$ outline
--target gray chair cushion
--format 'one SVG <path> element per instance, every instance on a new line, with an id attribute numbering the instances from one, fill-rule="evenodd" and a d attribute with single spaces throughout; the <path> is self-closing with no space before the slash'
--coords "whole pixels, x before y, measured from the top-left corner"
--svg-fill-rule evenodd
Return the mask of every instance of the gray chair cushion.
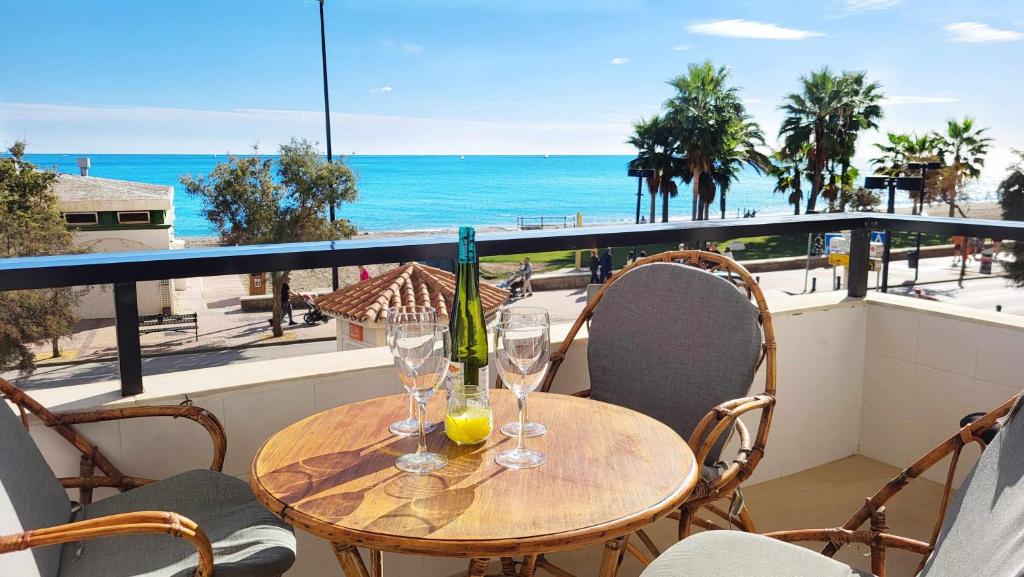
<path id="1" fill-rule="evenodd" d="M 4 401 L 0 398 L 0 536 L 67 523 L 71 512 L 70 500 L 19 419 Z M 58 571 L 61 546 L 51 546 L 0 555 L 0 576 L 55 577 Z"/>
<path id="2" fill-rule="evenodd" d="M 969 575 L 983 575 L 987 577 L 1018 577 L 1024 574 L 1024 417 L 1019 402 L 1001 430 L 982 454 L 978 462 L 966 478 L 950 504 L 935 549 L 922 572 L 922 577 L 949 577 Z"/>
<path id="3" fill-rule="evenodd" d="M 292 530 L 256 501 L 246 483 L 236 478 L 210 470 L 194 470 L 99 501 L 86 507 L 83 519 L 128 512 L 150 510 L 176 512 L 196 522 L 214 544 L 215 577 L 278 577 L 294 563 L 296 542 Z M 185 540 L 165 535 L 153 534 L 104 538 L 65 545 L 61 563 L 60 577 L 122 577 L 142 575 L 149 577 L 191 577 L 195 569 L 197 557 L 193 546 Z"/>
<path id="4" fill-rule="evenodd" d="M 870 573 L 856 570 L 844 564 L 805 548 L 759 535 L 735 531 L 708 531 L 698 533 L 679 542 L 668 549 L 643 571 L 641 577 L 871 577 Z"/>
<path id="5" fill-rule="evenodd" d="M 666 424 L 684 438 L 689 438 L 694 428 L 710 409 L 723 402 L 747 395 L 761 350 L 762 339 L 757 308 L 729 282 L 705 271 L 675 263 L 653 263 L 629 271 L 607 290 L 592 316 L 589 333 L 588 357 L 592 398 L 637 410 Z M 708 465 L 717 460 L 725 439 L 709 454 Z"/>

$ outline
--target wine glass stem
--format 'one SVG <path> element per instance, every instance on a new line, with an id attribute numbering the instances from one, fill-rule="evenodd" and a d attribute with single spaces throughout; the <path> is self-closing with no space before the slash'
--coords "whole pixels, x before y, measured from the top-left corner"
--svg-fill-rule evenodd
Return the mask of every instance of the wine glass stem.
<path id="1" fill-rule="evenodd" d="M 417 453 L 421 454 L 426 452 L 425 429 L 425 422 L 426 400 L 420 400 L 417 402 L 418 412 L 418 442 Z"/>
<path id="2" fill-rule="evenodd" d="M 417 402 L 414 396 L 410 394 L 410 400 L 408 416 L 408 420 L 412 420 L 417 418 Z"/>
<path id="3" fill-rule="evenodd" d="M 519 428 L 516 448 L 521 450 L 525 448 L 525 439 L 526 417 L 525 419 L 526 411 L 526 405 L 527 395 L 525 394 L 517 395 L 519 418 Z"/>

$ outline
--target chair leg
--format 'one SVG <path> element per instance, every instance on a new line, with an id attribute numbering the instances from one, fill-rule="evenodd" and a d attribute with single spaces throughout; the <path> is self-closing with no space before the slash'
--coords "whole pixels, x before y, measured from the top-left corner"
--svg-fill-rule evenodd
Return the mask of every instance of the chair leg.
<path id="1" fill-rule="evenodd" d="M 490 563 L 490 559 L 478 558 L 474 558 L 470 562 L 466 577 L 484 577 L 487 569 Z"/>
<path id="2" fill-rule="evenodd" d="M 660 549 L 657 547 L 649 535 L 643 529 L 639 529 L 635 534 L 644 544 L 655 558 L 661 555 Z"/>
<path id="3" fill-rule="evenodd" d="M 602 557 L 602 561 L 599 573 L 599 577 L 616 577 L 617 573 L 622 562 L 626 546 L 628 535 L 606 541 Z"/>
<path id="4" fill-rule="evenodd" d="M 356 547 L 346 544 L 340 544 L 336 543 L 332 545 L 337 559 L 346 577 L 370 577 L 366 567 Z"/>
<path id="5" fill-rule="evenodd" d="M 533 577 L 537 567 L 538 555 L 526 555 L 520 569 L 519 577 Z"/>
<path id="6" fill-rule="evenodd" d="M 517 573 L 516 568 L 516 561 L 509 557 L 502 557 L 501 559 L 502 577 L 516 577 Z"/>
<path id="7" fill-rule="evenodd" d="M 383 560 L 382 551 L 374 549 L 370 549 L 371 559 L 371 569 L 372 577 L 383 577 Z"/>
<path id="8" fill-rule="evenodd" d="M 690 508 L 684 507 L 679 510 L 678 537 L 680 541 L 686 538 L 691 534 L 694 511 Z"/>
<path id="9" fill-rule="evenodd" d="M 753 533 L 757 532 L 755 525 L 748 508 L 744 502 L 738 513 L 739 518 L 741 522 L 740 525 L 743 531 Z"/>

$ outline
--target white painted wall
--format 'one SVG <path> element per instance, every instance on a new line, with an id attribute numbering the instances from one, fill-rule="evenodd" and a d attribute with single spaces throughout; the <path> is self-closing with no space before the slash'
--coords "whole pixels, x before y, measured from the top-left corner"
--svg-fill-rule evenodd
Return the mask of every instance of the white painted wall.
<path id="1" fill-rule="evenodd" d="M 771 303 L 778 342 L 778 404 L 766 454 L 751 482 L 761 482 L 858 453 L 902 467 L 956 429 L 958 418 L 969 411 L 990 409 L 1024 385 L 1024 321 L 899 297 L 876 296 L 850 301 L 832 292 L 784 299 Z M 145 377 L 146 394 L 121 400 L 115 381 L 37 391 L 32 395 L 53 410 L 77 410 L 99 406 L 177 404 L 185 394 L 217 415 L 226 428 L 229 441 L 225 472 L 245 479 L 256 449 L 273 433 L 303 417 L 346 403 L 401 392 L 387 349 L 377 348 L 306 356 L 301 363 L 284 359 L 149 376 Z M 82 428 L 127 474 L 161 478 L 189 469 L 208 466 L 212 453 L 205 431 L 192 423 L 167 419 L 139 419 L 86 426 Z M 288 577 L 310 577 L 337 572 L 332 552 L 324 542 L 299 532 L 299 561 Z M 465 569 L 465 561 L 386 555 L 389 576 L 449 576 Z M 561 367 L 553 391 L 567 393 L 588 387 L 584 331 Z M 36 424 L 31 431 L 59 476 L 77 471 L 78 454 L 52 432 Z M 569 325 L 552 327 L 552 342 L 561 342 Z M 752 393 L 763 387 L 760 374 Z M 757 426 L 754 415 L 747 425 Z"/>
<path id="2" fill-rule="evenodd" d="M 154 229 L 95 230 L 81 229 L 75 233 L 75 245 L 96 253 L 115 252 L 127 252 L 149 250 L 166 250 L 172 248 L 170 228 Z M 111 285 L 93 285 L 81 299 L 75 311 L 77 315 L 84 319 L 105 319 L 114 317 L 113 293 Z M 173 298 L 166 299 L 165 290 L 161 288 L 159 281 L 137 282 L 139 315 L 151 315 L 163 312 L 164 301 L 169 300 L 173 313 L 174 302 Z"/>

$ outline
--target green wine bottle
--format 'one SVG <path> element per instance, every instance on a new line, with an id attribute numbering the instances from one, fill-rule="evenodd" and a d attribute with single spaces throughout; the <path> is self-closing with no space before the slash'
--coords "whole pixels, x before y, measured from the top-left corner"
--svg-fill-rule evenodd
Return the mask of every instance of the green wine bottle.
<path id="1" fill-rule="evenodd" d="M 449 390 L 472 393 L 480 391 L 485 393 L 489 383 L 488 360 L 488 347 L 485 318 L 479 288 L 479 263 L 476 252 L 475 239 L 475 230 L 471 227 L 459 227 L 459 249 L 455 298 L 450 320 L 450 333 L 452 341 L 452 356 L 448 382 Z"/>

